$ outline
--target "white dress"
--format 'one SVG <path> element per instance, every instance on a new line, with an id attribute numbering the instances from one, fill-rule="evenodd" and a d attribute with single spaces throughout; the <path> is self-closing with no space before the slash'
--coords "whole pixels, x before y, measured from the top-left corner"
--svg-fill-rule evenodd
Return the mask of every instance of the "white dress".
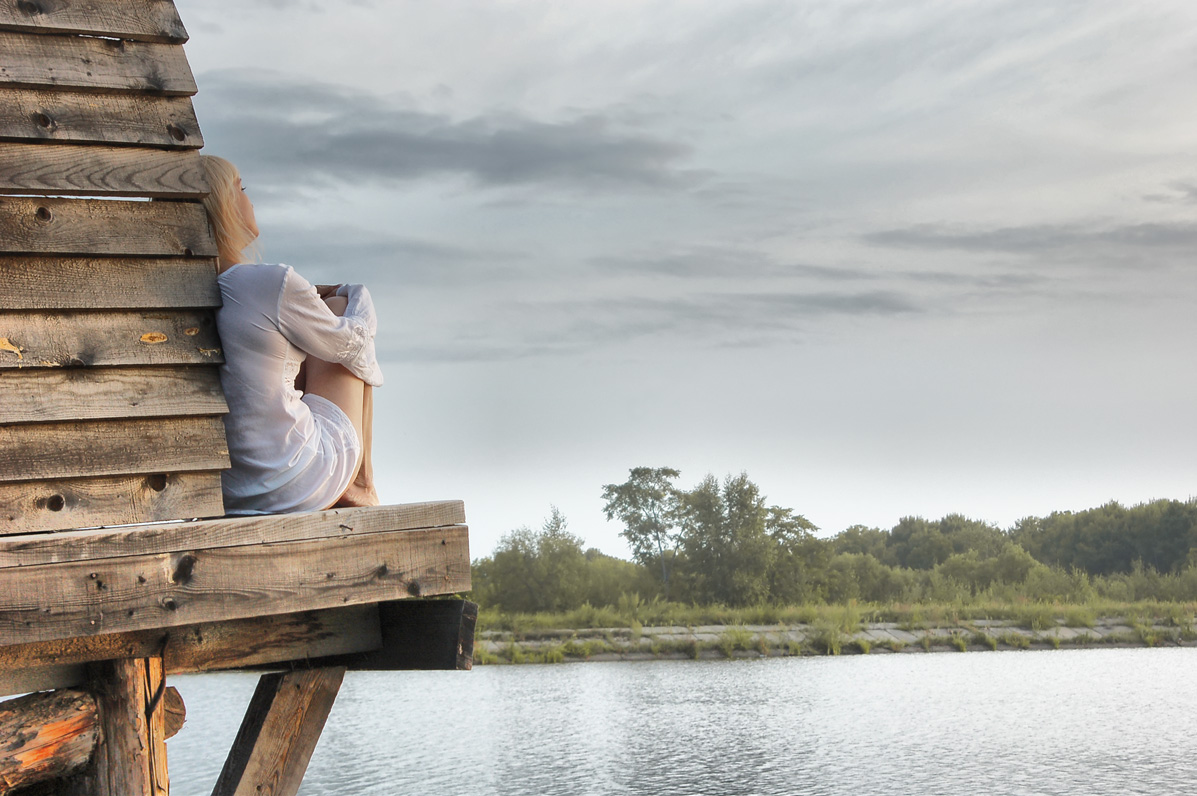
<path id="1" fill-rule="evenodd" d="M 344 316 L 336 316 L 319 297 L 315 288 L 289 266 L 270 264 L 239 264 L 217 277 L 224 305 L 216 313 L 225 362 L 221 369 L 221 382 L 230 409 L 224 421 L 232 467 L 221 474 L 226 512 L 233 514 L 255 514 L 319 510 L 333 503 L 348 487 L 362 446 L 348 417 L 335 404 L 316 395 L 302 395 L 294 386 L 301 363 L 309 356 L 341 364 L 372 387 L 384 382 L 375 357 L 376 316 L 369 292 L 361 285 L 344 285 L 336 291 L 349 302 Z"/>

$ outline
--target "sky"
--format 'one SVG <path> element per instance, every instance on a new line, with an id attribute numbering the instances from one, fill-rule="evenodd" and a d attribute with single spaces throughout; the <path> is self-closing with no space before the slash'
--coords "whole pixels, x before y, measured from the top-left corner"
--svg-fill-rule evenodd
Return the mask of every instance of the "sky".
<path id="1" fill-rule="evenodd" d="M 952 511 L 1007 527 L 1027 515 L 1197 495 L 1197 368 L 1193 367 L 1197 289 L 1197 5 L 1188 0 L 976 0 L 605 0 L 595 3 L 536 0 L 436 1 L 176 0 L 191 37 L 185 49 L 200 89 L 195 101 L 206 150 L 237 162 L 257 209 L 263 260 L 290 264 L 312 281 L 366 283 L 380 312 L 378 349 L 387 384 L 375 393 L 375 463 L 383 502 L 465 499 L 474 556 L 489 554 L 510 529 L 539 525 L 556 505 L 586 544 L 626 558 L 618 525 L 603 518 L 602 485 L 626 480 L 630 467 L 677 467 L 680 487 L 745 471 L 772 504 L 793 508 L 830 536 L 854 524 L 890 528 L 903 516 L 940 517 Z"/>

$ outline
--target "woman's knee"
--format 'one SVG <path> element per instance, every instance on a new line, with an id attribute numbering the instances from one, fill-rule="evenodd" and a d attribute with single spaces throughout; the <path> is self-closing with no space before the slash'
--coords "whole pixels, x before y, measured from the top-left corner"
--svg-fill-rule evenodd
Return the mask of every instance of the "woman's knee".
<path id="1" fill-rule="evenodd" d="M 335 315 L 339 316 L 343 316 L 347 308 L 348 301 L 344 296 L 329 296 L 323 299 L 326 304 Z"/>

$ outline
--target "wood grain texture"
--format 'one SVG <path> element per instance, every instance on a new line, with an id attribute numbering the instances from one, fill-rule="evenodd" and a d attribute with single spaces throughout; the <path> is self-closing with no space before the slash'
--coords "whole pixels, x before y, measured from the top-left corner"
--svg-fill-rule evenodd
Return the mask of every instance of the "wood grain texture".
<path id="1" fill-rule="evenodd" d="M 0 310 L 73 309 L 147 309 L 220 307 L 221 297 L 216 280 L 216 260 L 206 258 L 146 258 L 56 257 L 0 256 Z"/>
<path id="2" fill-rule="evenodd" d="M 221 386 L 219 371 L 214 367 L 147 367 L 143 368 L 89 368 L 20 370 L 5 374 L 0 391 L 0 424 L 106 419 L 116 419 L 223 414 L 228 412 Z"/>
<path id="3" fill-rule="evenodd" d="M 211 310 L 151 310 L 138 312 L 127 311 L 109 312 L 63 311 L 0 312 L 0 370 L 35 368 L 68 368 L 143 365 L 219 365 L 223 360 L 214 315 Z"/>
<path id="4" fill-rule="evenodd" d="M 135 197 L 199 199 L 208 193 L 208 184 L 197 152 L 190 150 L 173 151 L 149 148 L 115 147 L 96 145 L 8 143 L 0 147 L 0 194 Z"/>
<path id="5" fill-rule="evenodd" d="M 470 589 L 470 564 L 466 530 L 462 525 L 445 528 L 394 532 L 280 544 L 254 545 L 14 568 L 4 571 L 5 590 L 0 593 L 0 646 L 89 635 L 175 627 L 206 622 L 262 616 L 464 591 Z"/>
<path id="6" fill-rule="evenodd" d="M 463 527 L 465 521 L 464 504 L 459 500 L 371 507 L 336 509 L 321 512 L 260 516 L 234 517 L 187 523 L 71 531 L 48 535 L 42 534 L 0 537 L 0 569 L 77 561 L 182 552 L 197 548 L 217 548 L 280 543 L 449 526 Z"/>
<path id="7" fill-rule="evenodd" d="M 0 141 L 37 141 L 151 146 L 175 149 L 196 149 L 203 146 L 203 140 L 190 98 L 20 89 L 0 87 Z"/>
<path id="8" fill-rule="evenodd" d="M 90 766 L 90 792 L 98 796 L 167 796 L 169 789 L 166 762 L 164 706 L 161 691 L 165 690 L 162 658 L 136 658 L 101 662 L 90 667 L 88 690 L 96 695 L 103 742 L 97 747 Z"/>
<path id="9" fill-rule="evenodd" d="M 304 774 L 344 677 L 345 668 L 333 667 L 292 673 L 265 675 L 261 678 L 214 789 L 213 796 L 293 796 L 297 793 Z"/>
<path id="10" fill-rule="evenodd" d="M 202 517 L 218 517 L 224 514 L 220 471 L 178 473 L 170 472 L 152 474 L 5 483 L 0 481 L 0 538 L 10 535 L 133 523 L 146 523 Z M 40 533 L 38 538 L 49 539 Z"/>
<path id="11" fill-rule="evenodd" d="M 159 474 L 175 469 L 182 471 L 220 470 L 230 466 L 222 421 L 219 416 L 112 421 L 89 421 L 32 425 L 0 426 L 0 482 L 133 474 Z"/>
<path id="12" fill-rule="evenodd" d="M 37 783 L 69 776 L 83 769 L 90 759 L 100 735 L 98 711 L 95 698 L 82 690 L 64 690 L 55 692 L 32 694 L 0 704 L 0 758 L 0 791 L 5 793 Z"/>
<path id="13" fill-rule="evenodd" d="M 290 614 L 198 624 L 165 630 L 150 630 L 92 636 L 0 647 L 0 695 L 72 687 L 83 684 L 83 664 L 118 658 L 146 657 L 161 654 L 168 675 L 282 664 L 376 650 L 381 644 L 377 606 L 368 604 Z"/>
<path id="14" fill-rule="evenodd" d="M 57 88 L 94 91 L 122 91 L 179 96 L 196 94 L 196 86 L 181 45 L 137 42 L 72 36 L 46 35 L 0 31 L 0 85 L 29 88 Z"/>
<path id="15" fill-rule="evenodd" d="M 195 202 L 160 202 L 0 197 L 0 253 L 201 257 L 216 257 L 218 253 L 203 206 Z"/>
<path id="16" fill-rule="evenodd" d="M 0 29 L 32 32 L 85 34 L 143 41 L 183 43 L 187 40 L 187 33 L 172 0 L 0 0 Z"/>

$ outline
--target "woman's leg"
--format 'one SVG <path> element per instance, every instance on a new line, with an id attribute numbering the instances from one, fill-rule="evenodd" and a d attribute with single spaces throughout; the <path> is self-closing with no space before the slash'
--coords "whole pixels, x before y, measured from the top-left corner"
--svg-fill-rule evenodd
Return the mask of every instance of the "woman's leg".
<path id="1" fill-rule="evenodd" d="M 340 506 L 362 506 L 377 505 L 379 501 L 372 480 L 372 471 L 368 458 L 371 445 L 372 417 L 367 417 L 367 412 L 372 413 L 372 401 L 367 402 L 368 386 L 340 364 L 331 363 L 309 356 L 305 364 L 305 392 L 321 396 L 335 404 L 348 416 L 357 434 L 364 455 L 359 457 L 354 469 L 355 476 L 347 490 L 334 504 Z M 324 299 L 335 314 L 344 314 L 347 304 L 345 297 L 331 296 Z"/>

